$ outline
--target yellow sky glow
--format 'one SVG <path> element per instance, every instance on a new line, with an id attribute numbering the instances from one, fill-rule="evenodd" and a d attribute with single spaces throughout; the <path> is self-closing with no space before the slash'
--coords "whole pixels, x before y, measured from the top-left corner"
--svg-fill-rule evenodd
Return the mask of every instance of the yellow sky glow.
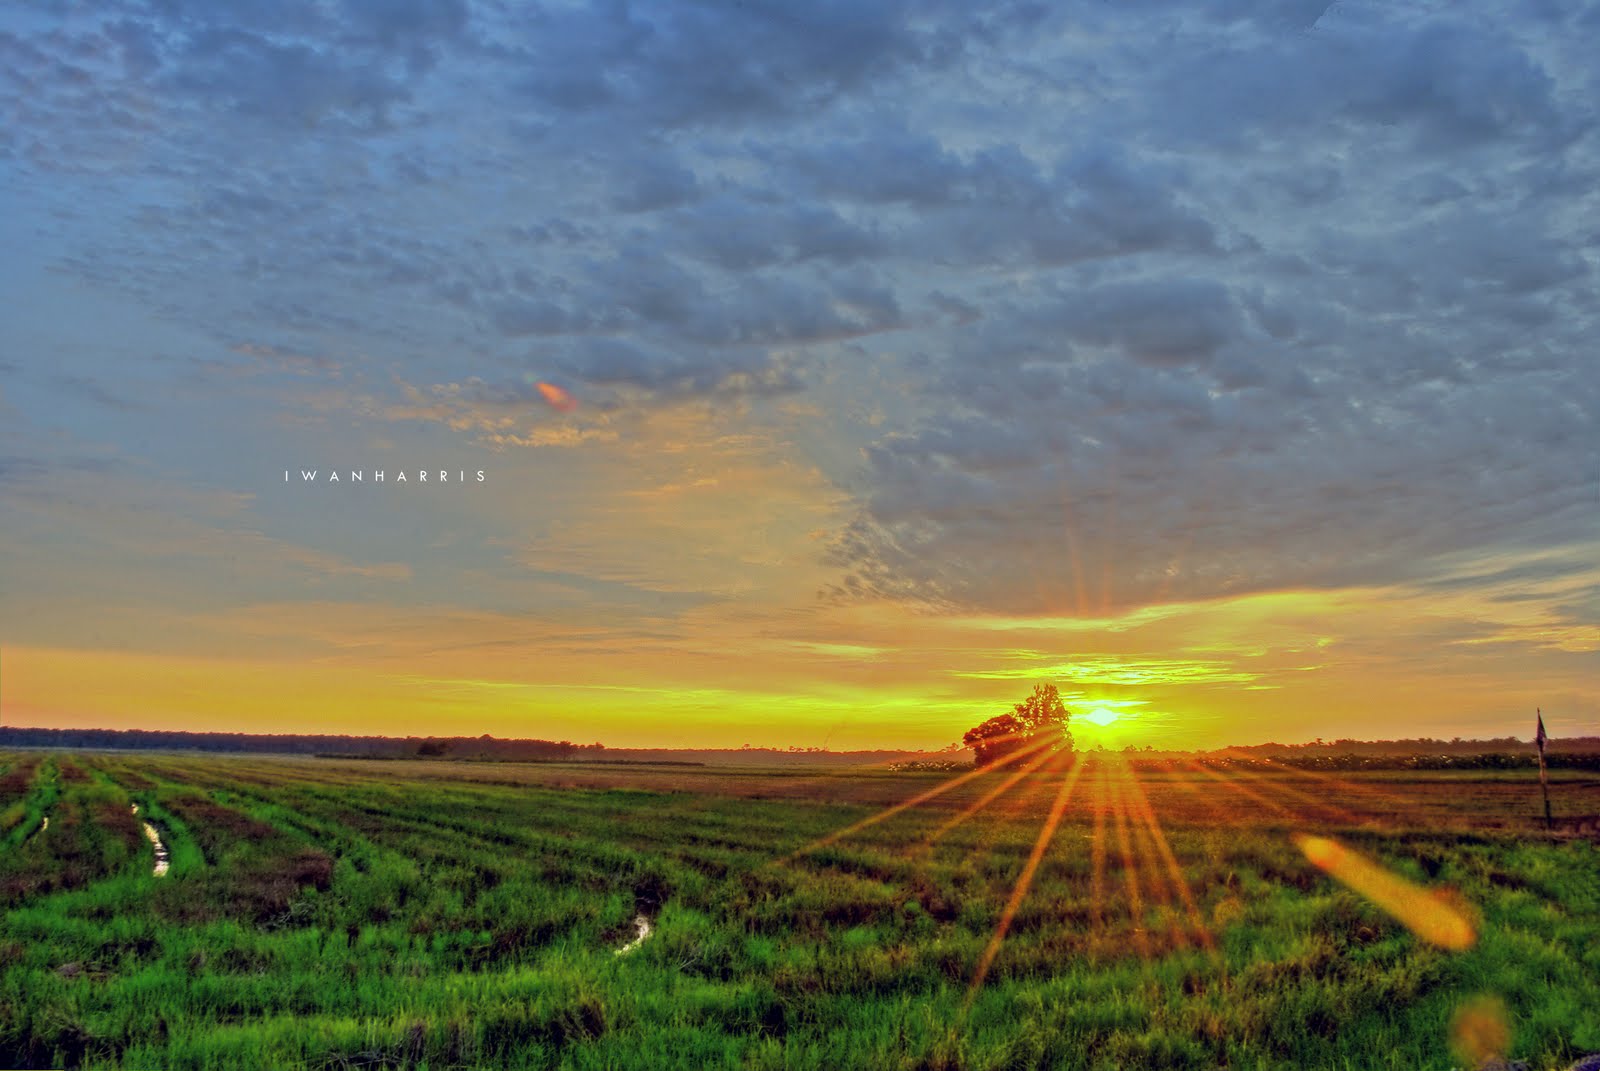
<path id="1" fill-rule="evenodd" d="M 977 721 L 1007 710 L 1041 681 L 1058 685 L 1084 744 L 1191 747 L 1393 734 L 1484 735 L 1541 706 L 1558 732 L 1562 708 L 1583 709 L 1582 660 L 1600 649 L 1600 635 L 1537 602 L 1468 587 L 1422 592 L 1399 585 L 1259 592 L 1209 600 L 1128 606 L 1097 598 L 1093 614 L 990 615 L 881 598 L 822 598 L 839 574 L 824 553 L 826 537 L 847 519 L 848 496 L 796 444 L 818 413 L 789 413 L 789 424 L 670 406 L 625 416 L 581 409 L 565 418 L 581 435 L 495 447 L 496 492 L 398 500 L 397 517 L 429 520 L 427 545 L 315 549 L 252 528 L 249 496 L 202 494 L 186 487 L 95 485 L 91 473 L 19 516 L 20 529 L 43 549 L 28 588 L 9 595 L 10 620 L 24 624 L 4 650 L 0 698 L 5 724 L 242 731 L 527 736 L 631 746 L 789 746 L 945 748 Z M 532 428 L 473 413 L 457 392 L 433 388 L 405 416 L 486 434 L 521 436 Z M 456 531 L 468 521 L 496 534 L 475 544 Z M 1065 558 L 1040 582 L 1060 583 L 1072 570 Z M 80 543 L 51 542 L 51 531 L 79 532 Z M 219 596 L 219 575 L 236 586 Z"/>

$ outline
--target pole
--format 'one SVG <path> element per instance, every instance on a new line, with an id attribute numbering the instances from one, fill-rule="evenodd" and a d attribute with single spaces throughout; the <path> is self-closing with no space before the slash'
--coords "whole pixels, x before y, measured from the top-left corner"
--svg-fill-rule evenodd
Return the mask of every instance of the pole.
<path id="1" fill-rule="evenodd" d="M 1553 830 L 1553 822 L 1548 787 L 1545 751 L 1547 736 L 1542 720 L 1542 711 L 1536 709 L 1537 727 L 1535 740 L 1538 752 L 1539 773 L 1547 832 Z"/>

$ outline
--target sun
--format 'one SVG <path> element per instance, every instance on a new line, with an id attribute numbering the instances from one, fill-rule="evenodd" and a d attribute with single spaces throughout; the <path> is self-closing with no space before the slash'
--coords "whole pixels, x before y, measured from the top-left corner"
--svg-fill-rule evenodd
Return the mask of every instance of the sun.
<path id="1" fill-rule="evenodd" d="M 1118 720 L 1120 716 L 1117 711 L 1102 706 L 1095 708 L 1082 716 L 1084 720 L 1092 724 L 1102 727 L 1108 726 Z"/>

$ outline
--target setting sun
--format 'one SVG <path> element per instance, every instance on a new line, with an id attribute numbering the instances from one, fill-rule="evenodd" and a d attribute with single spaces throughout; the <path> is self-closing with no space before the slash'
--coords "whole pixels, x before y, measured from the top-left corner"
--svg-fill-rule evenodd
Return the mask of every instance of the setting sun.
<path id="1" fill-rule="evenodd" d="M 1101 706 L 1094 709 L 1083 715 L 1084 720 L 1092 724 L 1102 727 L 1106 727 L 1117 721 L 1120 716 L 1117 711 Z"/>

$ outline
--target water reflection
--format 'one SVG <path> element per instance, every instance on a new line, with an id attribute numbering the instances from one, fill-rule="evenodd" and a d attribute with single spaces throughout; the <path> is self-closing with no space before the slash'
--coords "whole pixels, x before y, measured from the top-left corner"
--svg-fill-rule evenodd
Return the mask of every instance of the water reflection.
<path id="1" fill-rule="evenodd" d="M 156 827 L 149 822 L 142 822 L 143 833 L 153 846 L 155 859 L 153 870 L 153 876 L 159 877 L 168 873 L 170 862 L 169 852 L 160 838 Z M 131 813 L 137 816 L 139 812 L 138 804 L 131 804 Z"/>
<path id="2" fill-rule="evenodd" d="M 651 926 L 647 917 L 642 914 L 637 914 L 634 920 L 636 931 L 636 937 L 621 947 L 615 950 L 615 955 L 623 955 L 638 947 L 649 935 L 651 931 Z"/>

